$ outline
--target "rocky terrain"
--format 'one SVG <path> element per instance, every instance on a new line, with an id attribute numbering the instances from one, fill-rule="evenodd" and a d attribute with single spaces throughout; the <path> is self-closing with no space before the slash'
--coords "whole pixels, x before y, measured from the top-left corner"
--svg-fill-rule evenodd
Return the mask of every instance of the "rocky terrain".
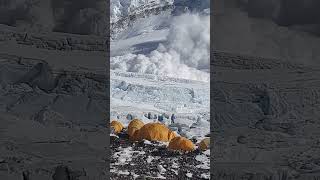
<path id="1" fill-rule="evenodd" d="M 202 152 L 199 150 L 187 153 L 182 153 L 169 151 L 164 144 L 147 141 L 134 144 L 128 140 L 128 135 L 123 131 L 118 137 L 114 136 L 111 137 L 111 161 L 111 168 L 110 166 L 111 179 L 173 179 L 210 179 L 209 175 L 210 165 L 209 161 L 210 151 L 206 151 Z"/>

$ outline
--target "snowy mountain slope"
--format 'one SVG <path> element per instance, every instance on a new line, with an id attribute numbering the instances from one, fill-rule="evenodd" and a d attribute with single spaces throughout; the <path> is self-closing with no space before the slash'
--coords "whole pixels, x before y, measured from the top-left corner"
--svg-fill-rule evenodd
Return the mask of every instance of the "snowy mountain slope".
<path id="1" fill-rule="evenodd" d="M 133 1 L 118 1 L 112 1 L 111 31 L 112 35 L 111 43 L 110 74 L 111 116 L 110 120 L 117 120 L 123 123 L 125 127 L 130 123 L 131 117 L 140 119 L 146 123 L 157 121 L 156 118 L 149 119 L 145 116 L 150 113 L 154 116 L 164 114 L 164 123 L 178 134 L 194 140 L 199 141 L 209 134 L 210 130 L 210 107 L 209 60 L 209 47 L 210 41 L 209 26 L 209 16 L 204 13 L 191 13 L 184 7 L 193 6 L 197 8 L 201 3 L 192 4 L 187 1 Z M 131 144 L 127 138 L 121 137 L 111 142 L 111 146 L 114 156 L 111 157 L 111 171 L 113 179 L 121 179 L 130 177 L 160 177 L 169 179 L 187 175 L 198 179 L 202 176 L 209 177 L 209 157 L 210 151 L 205 155 L 200 152 L 184 156 L 170 154 L 165 145 L 157 148 L 151 142 L 150 147 Z M 148 165 L 148 162 L 140 161 L 140 159 L 152 158 L 160 164 L 161 168 Z M 178 159 L 177 163 L 182 166 L 179 171 L 172 167 L 173 172 L 168 172 L 171 161 Z M 163 154 L 169 153 L 166 157 L 155 156 L 149 149 L 159 150 Z M 121 154 L 130 156 L 130 162 L 124 162 Z M 175 123 L 171 122 L 170 117 L 174 113 L 176 118 Z M 131 157 L 138 150 L 141 154 Z M 192 169 L 184 163 L 193 164 Z M 174 7 L 177 2 L 180 8 Z M 119 144 L 118 140 L 126 142 Z M 201 162 L 196 160 L 201 156 Z M 133 166 L 127 168 L 128 163 Z M 138 165 L 145 168 L 137 168 Z M 189 161 L 184 160 L 188 157 Z"/>
<path id="2" fill-rule="evenodd" d="M 110 19 L 111 23 L 114 23 L 120 20 L 120 19 L 131 15 L 138 14 L 149 9 L 152 9 L 156 7 L 160 7 L 173 4 L 173 0 L 111 0 L 111 8 L 110 6 L 111 12 L 111 17 Z"/>
<path id="3" fill-rule="evenodd" d="M 134 0 L 130 0 L 126 1 L 122 0 L 112 0 L 110 8 L 111 16 L 110 20 L 111 30 L 111 39 L 118 39 L 118 34 L 125 30 L 129 29 L 136 24 L 136 21 L 142 19 L 146 20 L 150 16 L 155 15 L 157 16 L 163 14 L 169 14 L 169 17 L 183 14 L 187 12 L 199 12 L 203 14 L 209 15 L 210 0 L 138 0 L 140 1 Z"/>
<path id="4" fill-rule="evenodd" d="M 175 9 L 186 8 L 187 8 L 192 11 L 197 10 L 197 11 L 201 11 L 210 7 L 210 0 L 111 0 L 111 8 L 110 6 L 111 14 L 111 18 L 109 22 L 114 23 L 118 21 L 122 18 L 143 13 L 149 10 L 152 10 L 160 7 L 171 6 L 175 6 Z"/>
<path id="5" fill-rule="evenodd" d="M 149 30 L 135 36 L 131 35 L 123 36 L 128 38 L 111 42 L 111 70 L 118 70 L 151 74 L 164 74 L 168 76 L 172 76 L 181 78 L 205 81 L 209 81 L 209 59 L 210 33 L 209 16 L 203 16 L 196 14 L 186 14 L 169 19 L 171 26 L 167 29 L 154 30 L 154 26 L 147 21 L 156 17 L 151 17 L 146 20 L 144 26 L 138 26 L 134 28 L 142 27 L 140 28 L 148 27 Z M 160 16 L 159 20 L 164 20 L 163 16 Z M 138 23 L 143 23 L 142 21 Z"/>
<path id="6" fill-rule="evenodd" d="M 112 1 L 112 16 L 111 23 L 112 31 L 110 67 L 111 71 L 110 79 L 111 109 L 111 120 L 117 119 L 127 126 L 130 122 L 129 114 L 140 119 L 146 123 L 156 121 L 156 119 L 146 119 L 146 114 L 150 113 L 154 115 L 167 114 L 163 122 L 178 134 L 197 141 L 203 139 L 210 131 L 210 113 L 209 108 L 210 104 L 209 65 L 209 16 L 197 13 L 185 13 L 185 8 L 179 9 L 173 5 L 179 1 L 135 1 Z M 133 154 L 138 147 L 142 154 L 137 158 L 132 158 L 133 166 L 128 169 L 126 165 L 121 164 L 123 158 L 115 156 L 110 157 L 116 163 L 111 163 L 112 179 L 122 179 L 131 176 L 136 177 L 146 175 L 151 177 L 176 178 L 187 175 L 198 178 L 202 176 L 209 177 L 208 163 L 204 165 L 197 161 L 195 155 L 187 155 L 190 159 L 187 163 L 194 164 L 192 168 L 185 166 L 178 171 L 173 167 L 174 172 L 163 173 L 172 163 L 166 160 L 174 159 L 170 155 L 160 158 L 151 154 L 148 147 L 128 144 L 118 144 L 116 139 L 112 144 L 113 154 Z M 140 172 L 140 168 L 135 167 L 138 159 L 147 158 L 146 154 L 163 166 L 157 176 L 159 170 L 156 166 L 151 172 L 148 168 L 143 168 L 145 172 Z M 181 159 L 177 163 L 183 166 L 186 162 L 182 156 L 175 156 Z M 169 119 L 172 113 L 177 117 L 173 125 Z M 163 146 L 158 148 L 163 153 L 171 153 Z M 207 163 L 210 160 L 208 155 L 202 155 Z M 180 1 L 180 6 L 187 6 L 186 2 Z M 126 141 L 120 137 L 120 141 Z M 148 166 L 151 170 L 154 166 Z"/>
<path id="7" fill-rule="evenodd" d="M 209 18 L 206 16 L 202 16 L 194 14 L 186 14 L 173 18 L 168 15 L 162 15 L 152 16 L 137 21 L 132 27 L 127 30 L 122 32 L 121 39 L 115 40 L 111 42 L 111 60 L 110 64 L 111 72 L 111 109 L 118 112 L 127 110 L 137 113 L 141 116 L 148 110 L 154 112 L 161 113 L 165 112 L 170 113 L 181 113 L 180 115 L 187 113 L 191 114 L 194 120 L 187 124 L 190 126 L 199 114 L 209 114 L 209 69 L 207 69 L 209 62 Z M 156 29 L 159 25 L 165 23 L 171 25 L 166 28 Z M 141 104 L 138 109 L 134 104 Z M 209 128 L 202 136 L 209 132 Z M 207 115 L 206 119 L 208 122 L 209 118 Z M 197 97 L 201 97 L 200 101 Z"/>

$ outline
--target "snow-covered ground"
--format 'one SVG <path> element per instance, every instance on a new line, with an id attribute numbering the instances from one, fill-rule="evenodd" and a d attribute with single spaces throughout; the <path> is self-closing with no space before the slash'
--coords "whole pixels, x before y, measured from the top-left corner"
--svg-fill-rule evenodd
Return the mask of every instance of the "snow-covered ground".
<path id="1" fill-rule="evenodd" d="M 186 128 L 182 134 L 190 138 L 193 137 L 201 138 L 208 134 L 210 129 L 209 122 L 210 85 L 209 84 L 209 57 L 210 33 L 209 16 L 197 13 L 185 13 L 173 16 L 170 11 L 164 11 L 156 15 L 152 15 L 135 20 L 131 25 L 117 34 L 117 38 L 111 41 L 111 58 L 110 62 L 111 72 L 111 120 L 118 119 L 126 125 L 131 121 L 125 117 L 129 114 L 139 118 L 146 122 L 154 121 L 143 116 L 149 112 L 156 114 L 166 113 L 170 116 L 173 112 L 177 118 L 175 122 L 192 128 Z M 156 6 L 161 6 L 174 3 L 174 1 L 121 1 L 111 1 L 111 22 L 115 22 L 124 16 L 132 15 L 134 13 L 131 9 L 152 4 Z"/>

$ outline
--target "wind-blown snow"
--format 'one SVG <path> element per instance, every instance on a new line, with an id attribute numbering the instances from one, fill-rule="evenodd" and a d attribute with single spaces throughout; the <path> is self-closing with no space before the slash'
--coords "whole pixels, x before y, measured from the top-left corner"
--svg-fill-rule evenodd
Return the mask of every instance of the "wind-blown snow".
<path id="1" fill-rule="evenodd" d="M 196 14 L 185 14 L 180 16 L 173 18 L 166 42 L 159 44 L 158 48 L 149 54 L 129 54 L 121 56 L 112 57 L 110 65 L 112 70 L 119 70 L 129 72 L 135 72 L 147 74 L 165 75 L 171 77 L 203 81 L 209 82 L 209 65 L 210 33 L 210 21 L 209 16 L 203 16 Z"/>

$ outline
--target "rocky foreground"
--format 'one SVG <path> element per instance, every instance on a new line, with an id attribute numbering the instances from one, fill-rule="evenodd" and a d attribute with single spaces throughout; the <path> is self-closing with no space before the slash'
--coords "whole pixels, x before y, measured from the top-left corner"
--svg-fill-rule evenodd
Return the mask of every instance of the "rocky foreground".
<path id="1" fill-rule="evenodd" d="M 209 159 L 210 155 L 210 151 L 199 152 L 200 150 L 183 154 L 183 153 L 169 151 L 165 144 L 146 141 L 138 143 L 133 143 L 128 140 L 128 136 L 124 131 L 117 136 L 111 136 L 111 151 L 110 158 L 111 156 L 110 165 L 111 179 L 209 179 L 210 164 Z"/>

